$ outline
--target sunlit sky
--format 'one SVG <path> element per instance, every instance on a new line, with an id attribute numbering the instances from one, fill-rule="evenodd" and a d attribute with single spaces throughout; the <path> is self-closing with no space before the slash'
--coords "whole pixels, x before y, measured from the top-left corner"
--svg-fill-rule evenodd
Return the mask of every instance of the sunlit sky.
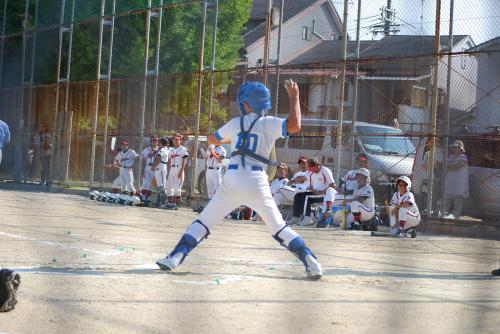
<path id="1" fill-rule="evenodd" d="M 500 0 L 455 0 L 454 21 L 454 34 L 471 35 L 475 43 L 479 44 L 500 35 Z M 420 34 L 433 35 L 435 18 L 435 0 L 392 0 L 392 6 L 396 11 L 396 20 L 401 25 L 399 34 Z M 362 0 L 361 21 L 361 39 L 373 39 L 369 27 L 374 24 L 380 22 L 380 8 L 387 4 L 387 0 Z M 349 34 L 353 40 L 355 37 L 358 0 L 349 0 Z M 441 21 L 441 35 L 447 35 L 449 26 L 450 0 L 442 0 Z M 340 0 L 331 0 L 342 18 L 344 2 Z"/>

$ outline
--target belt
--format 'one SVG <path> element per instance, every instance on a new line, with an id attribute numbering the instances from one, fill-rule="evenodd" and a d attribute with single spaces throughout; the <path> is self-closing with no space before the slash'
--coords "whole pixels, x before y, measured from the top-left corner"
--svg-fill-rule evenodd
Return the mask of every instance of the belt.
<path id="1" fill-rule="evenodd" d="M 218 170 L 221 168 L 217 167 L 208 167 L 208 169 L 212 169 L 213 171 L 213 169 Z"/>
<path id="2" fill-rule="evenodd" d="M 128 166 L 130 167 L 125 166 L 121 166 L 121 167 L 126 169 L 133 168 L 133 166 Z"/>
<path id="3" fill-rule="evenodd" d="M 167 162 L 161 161 L 160 162 L 160 163 L 165 164 L 167 164 Z"/>
<path id="4" fill-rule="evenodd" d="M 253 171 L 263 171 L 263 168 L 261 166 L 253 165 L 251 167 L 252 172 Z M 239 165 L 237 164 L 230 164 L 228 167 L 229 170 L 237 170 L 239 167 Z"/>
<path id="5" fill-rule="evenodd" d="M 174 168 L 181 167 L 181 165 L 180 165 L 171 165 L 171 167 L 176 167 Z"/>
<path id="6" fill-rule="evenodd" d="M 148 163 L 148 166 L 153 166 L 153 163 Z"/>

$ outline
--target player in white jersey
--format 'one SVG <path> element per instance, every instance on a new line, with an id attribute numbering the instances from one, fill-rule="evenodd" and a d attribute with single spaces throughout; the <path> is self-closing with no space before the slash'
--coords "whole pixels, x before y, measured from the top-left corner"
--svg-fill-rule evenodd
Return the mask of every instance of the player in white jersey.
<path id="1" fill-rule="evenodd" d="M 284 163 L 283 162 L 277 165 L 277 173 L 276 178 L 271 181 L 270 186 L 271 193 L 277 205 L 278 206 L 280 205 L 279 204 L 276 198 L 280 189 L 284 186 L 288 186 L 289 180 L 287 177 L 288 171 L 288 166 Z"/>
<path id="2" fill-rule="evenodd" d="M 298 161 L 299 167 L 299 171 L 294 174 L 292 178 L 288 181 L 286 185 L 284 184 L 279 187 L 276 192 L 273 192 L 273 197 L 277 205 L 288 204 L 293 203 L 295 194 L 302 192 L 305 192 L 309 186 L 309 173 L 307 170 L 307 158 L 301 156 Z"/>
<path id="3" fill-rule="evenodd" d="M 288 119 L 282 119 L 275 117 L 262 115 L 271 108 L 271 102 L 270 93 L 266 86 L 258 82 L 246 82 L 240 86 L 238 93 L 238 103 L 241 113 L 241 117 L 234 118 L 207 138 L 210 145 L 218 142 L 231 143 L 232 153 L 230 164 L 220 187 L 213 198 L 206 207 L 187 230 L 177 245 L 167 257 L 156 262 L 162 270 L 172 270 L 179 266 L 190 252 L 205 238 L 209 235 L 212 228 L 224 217 L 236 207 L 243 205 L 250 207 L 258 212 L 275 239 L 299 258 L 304 265 L 308 276 L 316 279 L 322 276 L 321 266 L 312 251 L 305 244 L 302 238 L 285 223 L 272 197 L 266 172 L 266 165 L 277 163 L 268 160 L 274 143 L 276 139 L 287 136 L 289 132 L 294 133 L 300 131 L 301 123 L 301 116 L 299 100 L 299 92 L 297 84 L 291 80 L 284 83 L 290 99 L 290 110 Z"/>
<path id="4" fill-rule="evenodd" d="M 157 187 L 158 195 L 157 207 L 159 207 L 166 204 L 167 193 L 165 188 L 167 183 L 167 165 L 169 158 L 170 150 L 168 140 L 165 138 L 160 138 L 159 142 L 160 144 L 159 149 L 157 150 L 154 162 L 150 170 L 153 171 Z"/>
<path id="5" fill-rule="evenodd" d="M 350 204 L 351 206 L 351 211 L 347 216 L 346 224 L 352 229 L 360 229 L 362 224 L 370 221 L 375 216 L 375 198 L 373 189 L 370 184 L 371 180 L 369 170 L 365 168 L 360 168 L 356 174 L 356 188 L 353 194 L 353 199 Z"/>
<path id="6" fill-rule="evenodd" d="M 168 205 L 164 208 L 169 209 L 177 209 L 177 207 L 181 202 L 181 194 L 184 181 L 184 172 L 189 155 L 187 149 L 181 145 L 181 140 L 182 136 L 179 133 L 173 136 L 174 146 L 170 151 L 168 164 L 167 187 L 167 193 Z"/>
<path id="7" fill-rule="evenodd" d="M 208 150 L 210 154 L 206 162 L 206 181 L 208 198 L 212 199 L 216 191 L 219 187 L 222 181 L 222 171 L 221 169 L 223 165 L 222 163 L 225 158 L 227 153 L 225 148 L 219 143 L 213 145 L 209 145 Z"/>
<path id="8" fill-rule="evenodd" d="M 128 192 L 131 196 L 135 194 L 136 190 L 133 184 L 134 183 L 133 168 L 135 161 L 139 156 L 135 151 L 130 148 L 128 141 L 124 140 L 121 143 L 121 150 L 115 157 L 113 165 L 119 167 L 119 176 L 114 181 L 112 187 L 114 189 L 121 188 L 121 192 Z"/>
<path id="9" fill-rule="evenodd" d="M 420 221 L 420 215 L 419 210 L 414 198 L 413 193 L 410 192 L 411 188 L 411 181 L 407 176 L 402 176 L 397 179 L 398 192 L 395 192 L 390 202 L 390 224 L 391 228 L 390 233 L 391 236 L 402 236 L 407 231 L 416 227 Z"/>
<path id="10" fill-rule="evenodd" d="M 141 159 L 145 161 L 145 166 L 143 169 L 143 173 L 142 178 L 143 178 L 141 195 L 141 199 L 143 203 L 147 205 L 149 202 L 149 198 L 152 194 L 153 188 L 152 180 L 154 179 L 154 172 L 151 167 L 153 165 L 156 155 L 157 150 L 159 149 L 158 144 L 158 137 L 154 136 L 151 136 L 150 141 L 150 145 L 145 148 L 141 153 Z"/>
<path id="11" fill-rule="evenodd" d="M 308 186 L 307 191 L 296 194 L 294 198 L 293 207 L 293 217 L 289 220 L 288 224 L 310 225 L 314 223 L 310 216 L 311 204 L 324 202 L 330 191 L 335 188 L 335 183 L 332 172 L 329 168 L 321 165 L 320 161 L 316 158 L 310 158 L 307 160 L 308 172 L 308 181 L 307 179 Z"/>

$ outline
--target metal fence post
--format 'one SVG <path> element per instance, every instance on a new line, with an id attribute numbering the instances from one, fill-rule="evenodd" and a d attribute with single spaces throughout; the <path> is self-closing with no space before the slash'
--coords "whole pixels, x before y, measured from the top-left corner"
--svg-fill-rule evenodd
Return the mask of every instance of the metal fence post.
<path id="1" fill-rule="evenodd" d="M 194 192 L 196 187 L 195 183 L 196 177 L 196 167 L 198 148 L 199 147 L 198 142 L 200 126 L 200 119 L 202 107 L 202 92 L 204 65 L 205 36 L 206 30 L 206 23 L 207 9 L 208 3 L 204 0 L 203 5 L 202 21 L 201 38 L 199 50 L 198 78 L 197 99 L 197 113 L 195 119 L 195 138 L 193 151 L 191 157 L 191 172 L 190 193 L 191 196 Z"/>
<path id="2" fill-rule="evenodd" d="M 215 9 L 214 28 L 212 42 L 213 43 L 212 48 L 211 72 L 210 82 L 209 101 L 208 115 L 208 119 L 207 134 L 211 133 L 212 116 L 212 112 L 214 93 L 214 76 L 216 56 L 217 29 L 218 22 L 219 8 L 219 0 L 215 0 Z"/>

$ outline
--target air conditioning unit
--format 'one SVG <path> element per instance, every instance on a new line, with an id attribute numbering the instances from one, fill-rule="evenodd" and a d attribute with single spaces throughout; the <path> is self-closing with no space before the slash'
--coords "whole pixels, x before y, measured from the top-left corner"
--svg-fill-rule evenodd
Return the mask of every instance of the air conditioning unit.
<path id="1" fill-rule="evenodd" d="M 410 105 L 413 106 L 425 109 L 427 106 L 427 97 L 428 99 L 427 89 L 423 87 L 416 86 L 412 86 L 411 88 Z"/>

